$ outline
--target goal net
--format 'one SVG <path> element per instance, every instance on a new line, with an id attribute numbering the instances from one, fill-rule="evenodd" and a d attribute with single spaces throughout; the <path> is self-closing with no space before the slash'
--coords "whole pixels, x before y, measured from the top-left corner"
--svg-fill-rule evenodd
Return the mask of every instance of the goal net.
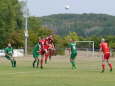
<path id="1" fill-rule="evenodd" d="M 94 56 L 94 41 L 76 41 L 77 45 L 78 52 L 78 56 Z"/>

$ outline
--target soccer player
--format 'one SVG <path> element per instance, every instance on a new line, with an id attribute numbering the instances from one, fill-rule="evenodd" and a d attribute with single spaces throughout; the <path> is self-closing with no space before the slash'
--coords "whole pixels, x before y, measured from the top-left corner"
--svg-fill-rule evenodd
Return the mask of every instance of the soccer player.
<path id="1" fill-rule="evenodd" d="M 47 60 L 49 56 L 49 49 L 48 51 L 49 47 L 48 41 L 46 41 L 43 48 L 44 48 L 45 52 L 45 64 L 47 64 Z"/>
<path id="2" fill-rule="evenodd" d="M 45 49 L 45 45 L 44 47 L 46 41 L 45 38 L 43 38 L 40 40 L 39 41 L 41 47 L 40 52 L 41 55 L 40 66 L 41 64 L 40 68 L 43 69 L 43 63 L 46 51 Z"/>
<path id="3" fill-rule="evenodd" d="M 70 62 L 72 65 L 72 69 L 76 69 L 75 70 L 77 69 L 75 60 L 77 55 L 77 48 L 75 40 L 71 39 L 70 38 L 69 48 L 68 48 L 70 56 Z"/>
<path id="4" fill-rule="evenodd" d="M 105 62 L 109 65 L 110 69 L 110 72 L 112 72 L 112 65 L 109 61 L 110 55 L 110 49 L 108 44 L 105 40 L 104 37 L 102 40 L 101 38 L 100 48 L 100 52 L 103 52 L 102 61 L 102 72 L 106 71 L 105 70 Z"/>
<path id="5" fill-rule="evenodd" d="M 10 43 L 9 42 L 8 47 L 5 48 L 5 57 L 9 60 L 10 60 L 11 63 L 13 68 L 16 67 L 16 61 L 13 56 L 13 49 Z"/>
<path id="6" fill-rule="evenodd" d="M 40 49 L 40 45 L 39 42 L 38 42 L 33 49 L 33 55 L 34 59 L 33 64 L 33 68 L 35 68 L 35 63 L 37 63 L 37 67 L 36 65 L 37 69 L 39 65 L 39 58 L 40 54 L 39 53 Z"/>
<path id="7" fill-rule="evenodd" d="M 48 39 L 49 49 L 48 48 L 49 54 L 49 60 L 51 60 L 51 58 L 54 54 L 55 50 L 54 39 L 53 40 L 53 35 L 48 35 L 50 36 L 46 39 Z"/>

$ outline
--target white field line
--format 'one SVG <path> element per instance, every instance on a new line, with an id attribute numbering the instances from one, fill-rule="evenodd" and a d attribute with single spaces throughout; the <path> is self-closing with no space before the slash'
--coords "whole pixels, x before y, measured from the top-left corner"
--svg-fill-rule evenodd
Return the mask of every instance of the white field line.
<path id="1" fill-rule="evenodd" d="M 40 71 L 32 71 L 30 72 L 18 72 L 10 73 L 6 73 L 4 74 L 11 75 L 19 74 L 23 74 L 34 73 L 38 73 Z"/>
<path id="2" fill-rule="evenodd" d="M 64 70 L 59 69 L 61 70 L 46 70 L 42 69 L 44 70 L 41 70 L 37 71 L 39 70 L 35 71 L 25 72 L 21 71 L 23 72 L 15 72 L 11 73 L 13 72 L 7 73 L 2 73 L 2 75 L 9 75 L 22 74 L 32 74 L 30 73 L 34 74 L 32 73 L 38 73 L 42 71 L 45 72 L 50 71 L 48 72 L 59 71 L 64 72 Z M 71 69 L 69 70 L 65 70 L 67 73 L 69 71 L 70 72 L 74 71 Z M 0 75 L 1 75 L 1 74 L 0 73 Z"/>

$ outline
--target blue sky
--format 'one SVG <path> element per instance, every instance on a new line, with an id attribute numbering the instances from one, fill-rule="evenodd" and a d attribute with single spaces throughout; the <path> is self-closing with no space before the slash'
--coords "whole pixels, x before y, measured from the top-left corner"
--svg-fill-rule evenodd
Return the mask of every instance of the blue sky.
<path id="1" fill-rule="evenodd" d="M 73 13 L 77 14 L 88 13 L 99 13 L 106 14 L 115 15 L 115 0 L 27 0 L 28 2 L 28 6 L 30 15 L 33 16 L 45 16 L 53 14 L 64 13 Z M 69 10 L 65 10 L 65 5 L 70 5 L 70 9 Z"/>

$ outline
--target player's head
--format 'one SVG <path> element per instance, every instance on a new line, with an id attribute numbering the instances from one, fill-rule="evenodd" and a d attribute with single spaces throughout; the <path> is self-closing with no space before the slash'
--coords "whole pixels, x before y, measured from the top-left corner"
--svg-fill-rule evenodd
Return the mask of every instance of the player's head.
<path id="1" fill-rule="evenodd" d="M 38 37 L 38 41 L 41 40 L 41 37 Z"/>
<path id="2" fill-rule="evenodd" d="M 41 37 L 38 37 L 38 43 L 40 43 Z"/>
<path id="3" fill-rule="evenodd" d="M 11 43 L 8 43 L 8 47 L 11 47 Z"/>
<path id="4" fill-rule="evenodd" d="M 46 38 L 43 36 L 41 36 L 41 40 L 44 40 Z"/>
<path id="5" fill-rule="evenodd" d="M 101 42 L 105 42 L 105 39 L 103 38 L 102 37 Z"/>
<path id="6" fill-rule="evenodd" d="M 75 40 L 71 38 L 68 40 L 71 42 L 75 42 Z"/>
<path id="7" fill-rule="evenodd" d="M 72 39 L 70 37 L 69 42 L 72 42 Z"/>
<path id="8" fill-rule="evenodd" d="M 51 34 L 48 36 L 51 38 L 53 38 L 53 35 Z"/>
<path id="9" fill-rule="evenodd" d="M 47 35 L 46 39 L 50 38 L 48 37 Z"/>

